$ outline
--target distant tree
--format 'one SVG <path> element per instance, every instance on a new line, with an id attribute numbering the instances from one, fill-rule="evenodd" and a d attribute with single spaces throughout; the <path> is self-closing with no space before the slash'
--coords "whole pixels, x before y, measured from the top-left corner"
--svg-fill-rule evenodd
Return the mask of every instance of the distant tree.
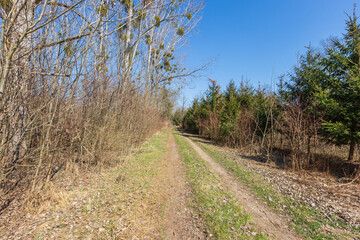
<path id="1" fill-rule="evenodd" d="M 202 134 L 216 141 L 220 139 L 220 124 L 219 113 L 221 106 L 222 100 L 222 96 L 220 92 L 220 87 L 216 81 L 209 79 L 210 83 L 209 88 L 205 94 L 205 98 L 202 99 L 200 107 L 200 111 L 199 130 L 200 134 Z"/>
<path id="2" fill-rule="evenodd" d="M 269 132 L 269 128 L 271 120 L 270 117 L 269 113 L 270 107 L 267 95 L 264 89 L 260 88 L 256 90 L 253 100 L 254 106 L 253 112 L 254 110 L 255 119 L 254 124 L 255 134 L 262 139 L 264 139 Z"/>
<path id="3" fill-rule="evenodd" d="M 179 126 L 180 126 L 182 120 L 184 116 L 183 117 L 183 113 L 181 109 L 176 109 L 172 116 L 172 121 L 174 125 Z"/>
<path id="4" fill-rule="evenodd" d="M 220 104 L 221 100 L 220 90 L 220 86 L 217 83 L 217 82 L 211 79 L 208 80 L 212 83 L 209 86 L 209 88 L 206 93 L 206 99 L 209 104 L 210 109 L 208 110 L 212 111 L 216 111 L 218 108 Z"/>
<path id="5" fill-rule="evenodd" d="M 238 119 L 240 110 L 239 93 L 239 92 L 236 87 L 234 81 L 230 81 L 230 82 L 227 87 L 227 88 L 223 94 L 223 100 L 222 104 L 223 106 L 220 113 L 221 125 L 221 134 L 229 138 L 228 142 L 229 141 L 233 143 L 235 146 L 236 136 L 237 121 Z"/>
<path id="6" fill-rule="evenodd" d="M 235 85 L 234 81 L 230 81 L 226 89 L 223 93 L 221 108 L 219 113 L 221 121 L 221 133 L 225 139 L 223 140 L 232 146 L 243 146 L 251 137 L 251 127 L 252 117 L 251 108 L 253 100 L 253 89 L 243 82 L 242 81 L 239 87 Z"/>
<path id="7" fill-rule="evenodd" d="M 360 28 L 358 23 L 358 19 L 354 10 L 354 15 L 346 21 L 346 32 L 343 39 L 333 39 L 330 47 L 325 48 L 326 56 L 323 62 L 327 77 L 323 84 L 321 91 L 317 95 L 320 105 L 324 111 L 325 115 L 323 126 L 324 126 L 324 135 L 331 141 L 339 145 L 350 145 L 348 160 L 353 160 L 356 145 L 360 140 L 360 57 L 359 53 L 360 49 Z"/>
<path id="8" fill-rule="evenodd" d="M 195 98 L 192 105 L 187 111 L 184 117 L 183 122 L 183 127 L 188 130 L 199 133 L 199 127 L 198 122 L 200 117 L 199 114 L 199 102 L 197 98 Z"/>

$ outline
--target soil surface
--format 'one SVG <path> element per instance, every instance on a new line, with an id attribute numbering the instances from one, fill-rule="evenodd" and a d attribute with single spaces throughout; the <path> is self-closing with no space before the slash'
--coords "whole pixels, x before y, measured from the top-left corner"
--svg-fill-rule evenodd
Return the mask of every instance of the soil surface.
<path id="1" fill-rule="evenodd" d="M 189 207 L 191 203 L 191 192 L 189 188 L 186 184 L 186 178 L 183 163 L 179 156 L 177 146 L 173 134 L 170 134 L 170 137 L 168 145 L 168 151 L 166 157 L 167 161 L 165 161 L 160 174 L 158 187 L 159 191 L 166 199 L 164 226 L 166 233 L 166 239 L 205 239 L 207 238 L 204 226 L 195 210 Z"/>
<path id="2" fill-rule="evenodd" d="M 196 151 L 206 162 L 213 172 L 217 174 L 222 180 L 223 185 L 237 198 L 239 199 L 243 206 L 245 211 L 246 212 L 251 215 L 256 228 L 262 232 L 267 234 L 271 236 L 275 239 L 300 239 L 288 226 L 289 220 L 282 216 L 275 213 L 271 210 L 264 204 L 257 199 L 246 186 L 238 181 L 219 164 L 216 162 L 206 153 L 191 140 L 187 136 L 186 138 L 187 140 Z"/>

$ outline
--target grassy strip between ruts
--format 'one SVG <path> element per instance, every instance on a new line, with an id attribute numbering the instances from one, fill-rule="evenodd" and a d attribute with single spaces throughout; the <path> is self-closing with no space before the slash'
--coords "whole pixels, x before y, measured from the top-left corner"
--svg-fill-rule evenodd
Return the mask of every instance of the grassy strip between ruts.
<path id="1" fill-rule="evenodd" d="M 296 232 L 303 236 L 304 238 L 315 239 L 360 239 L 360 229 L 351 228 L 349 224 L 345 223 L 334 217 L 329 217 L 318 210 L 312 207 L 302 204 L 299 199 L 293 199 L 276 192 L 271 185 L 263 181 L 261 177 L 248 170 L 238 161 L 237 161 L 222 151 L 216 149 L 212 146 L 199 142 L 194 139 L 197 144 L 215 160 L 219 163 L 253 191 L 257 195 L 272 208 L 278 212 L 289 215 L 292 220 L 291 225 L 295 228 Z"/>
<path id="2" fill-rule="evenodd" d="M 268 239 L 268 237 L 262 234 L 253 232 L 256 231 L 250 225 L 250 216 L 244 213 L 243 209 L 233 196 L 222 189 L 220 185 L 220 179 L 213 173 L 209 170 L 204 161 L 186 141 L 182 136 L 176 134 L 175 137 L 179 147 L 180 155 L 185 163 L 187 180 L 193 192 L 195 203 L 195 208 L 198 210 L 207 226 L 209 231 L 214 239 Z"/>

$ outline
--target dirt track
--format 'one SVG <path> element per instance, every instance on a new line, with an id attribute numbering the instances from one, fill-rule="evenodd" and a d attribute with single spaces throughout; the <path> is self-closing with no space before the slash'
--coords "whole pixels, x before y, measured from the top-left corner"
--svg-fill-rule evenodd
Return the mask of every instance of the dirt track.
<path id="1" fill-rule="evenodd" d="M 241 202 L 246 212 L 251 215 L 256 227 L 262 232 L 270 235 L 275 239 L 300 239 L 292 230 L 288 228 L 288 220 L 282 216 L 279 215 L 270 210 L 267 206 L 260 202 L 250 191 L 247 187 L 238 181 L 219 164 L 215 161 L 191 140 L 185 136 L 187 140 L 196 151 L 206 162 L 212 171 L 218 175 L 222 180 L 224 187 L 238 198 Z"/>
<path id="2" fill-rule="evenodd" d="M 168 144 L 168 150 L 164 164 L 160 173 L 158 189 L 164 196 L 166 200 L 164 226 L 166 234 L 166 239 L 207 239 L 205 231 L 201 229 L 201 220 L 194 210 L 188 207 L 191 200 L 191 194 L 190 190 L 186 184 L 185 173 L 183 164 L 179 156 L 177 146 L 173 134 L 170 134 L 170 138 Z"/>
<path id="3" fill-rule="evenodd" d="M 42 214 L 29 214 L 25 217 L 22 213 L 18 213 L 18 217 L 2 216 L 7 219 L 5 228 L 0 228 L 0 239 L 35 239 L 40 236 L 44 239 L 109 239 L 108 231 L 112 231 L 117 238 L 112 239 L 210 239 L 211 235 L 207 231 L 204 223 L 198 213 L 189 206 L 193 205 L 191 188 L 186 184 L 185 166 L 180 157 L 173 133 L 169 133 L 163 138 L 162 147 L 164 153 L 161 157 L 139 162 L 132 160 L 130 165 L 120 166 L 103 173 L 89 177 L 88 182 L 79 188 L 75 188 L 73 193 L 68 193 L 67 206 L 59 210 L 50 209 Z M 263 204 L 244 186 L 189 139 L 185 136 L 191 145 L 204 160 L 212 171 L 221 179 L 224 189 L 234 195 L 243 205 L 245 212 L 251 215 L 256 230 L 269 235 L 275 239 L 300 239 L 288 227 L 288 221 L 270 210 Z M 119 183 L 119 176 L 124 176 Z M 145 189 L 144 185 L 153 186 Z M 131 170 L 133 174 L 126 174 Z M 138 179 L 145 177 L 144 181 Z"/>

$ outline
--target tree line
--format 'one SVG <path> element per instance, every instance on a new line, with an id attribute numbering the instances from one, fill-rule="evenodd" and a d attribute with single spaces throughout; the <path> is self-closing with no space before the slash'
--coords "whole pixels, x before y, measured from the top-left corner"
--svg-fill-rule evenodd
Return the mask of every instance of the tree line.
<path id="1" fill-rule="evenodd" d="M 7 196 L 17 188 L 32 192 L 40 191 L 60 169 L 71 169 L 74 164 L 84 168 L 106 164 L 109 158 L 103 157 L 112 150 L 126 151 L 143 140 L 159 128 L 171 110 L 173 96 L 186 77 L 194 75 L 197 70 L 185 68 L 177 50 L 182 47 L 198 22 L 203 5 L 201 1 L 185 0 L 46 0 L 0 0 L 1 43 L 0 48 L 0 196 L 3 206 L 8 205 Z"/>
<path id="2" fill-rule="evenodd" d="M 237 86 L 232 80 L 228 85 L 226 90 L 222 91 L 216 81 L 210 80 L 211 84 L 203 97 L 194 100 L 180 122 L 181 114 L 177 112 L 177 122 L 182 124 L 185 129 L 193 131 L 210 138 L 214 141 L 234 147 L 243 147 L 258 145 L 260 150 L 270 159 L 272 151 L 276 148 L 290 148 L 291 156 L 289 163 L 293 169 L 298 170 L 308 168 L 310 163 L 314 160 L 312 156 L 313 149 L 322 143 L 348 147 L 347 161 L 355 161 L 354 156 L 360 157 L 356 149 L 359 145 L 360 137 L 360 27 L 354 10 L 354 16 L 348 16 L 346 23 L 346 31 L 341 38 L 331 38 L 321 50 L 316 50 L 310 46 L 306 48 L 306 52 L 299 57 L 298 62 L 288 74 L 281 76 L 276 92 L 267 91 L 263 88 L 255 89 L 244 82 Z"/>

